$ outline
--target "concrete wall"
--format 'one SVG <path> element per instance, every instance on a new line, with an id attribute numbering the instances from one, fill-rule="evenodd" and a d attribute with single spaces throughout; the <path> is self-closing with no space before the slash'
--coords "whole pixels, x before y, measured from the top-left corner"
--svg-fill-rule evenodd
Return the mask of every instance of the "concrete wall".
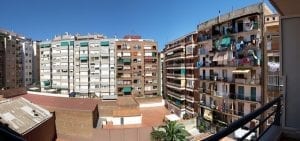
<path id="1" fill-rule="evenodd" d="M 142 122 L 142 116 L 136 116 L 132 117 L 124 117 L 124 123 L 125 125 L 132 124 L 141 124 Z"/>
<path id="2" fill-rule="evenodd" d="M 291 18 L 285 17 L 281 18 L 281 42 L 282 48 L 281 53 L 281 62 L 280 62 L 282 69 L 282 75 L 286 77 L 285 89 L 285 93 L 284 100 L 285 98 L 284 113 L 284 117 L 283 126 L 289 128 L 294 129 L 300 131 L 300 115 L 298 107 L 300 107 L 299 91 L 300 91 L 299 83 L 300 77 L 300 63 L 299 59 L 300 53 L 300 43 L 299 39 L 300 31 L 300 16 Z"/>

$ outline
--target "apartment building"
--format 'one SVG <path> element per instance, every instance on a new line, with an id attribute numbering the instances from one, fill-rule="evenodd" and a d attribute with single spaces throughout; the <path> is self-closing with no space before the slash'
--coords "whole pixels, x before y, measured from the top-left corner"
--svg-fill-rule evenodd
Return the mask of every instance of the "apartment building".
<path id="1" fill-rule="evenodd" d="M 279 15 L 275 14 L 271 15 L 268 15 L 264 17 L 265 23 L 265 40 L 266 54 L 267 52 L 266 59 L 267 59 L 266 63 L 267 70 L 266 72 L 268 77 L 267 78 L 267 89 L 266 89 L 268 94 L 266 97 L 266 103 L 277 97 L 281 94 L 283 82 L 282 81 L 282 77 L 280 77 L 280 73 L 279 52 L 280 51 L 279 44 L 280 39 L 279 32 Z"/>
<path id="2" fill-rule="evenodd" d="M 40 41 L 33 41 L 32 47 L 33 45 L 32 63 L 33 61 L 32 68 L 33 69 L 32 72 L 33 70 L 32 82 L 36 84 L 34 85 L 39 85 L 40 81 Z"/>
<path id="3" fill-rule="evenodd" d="M 199 96 L 198 88 L 199 84 L 198 77 L 199 79 L 199 71 L 197 65 L 198 60 L 197 37 L 197 32 L 193 32 L 189 34 L 175 40 L 167 44 L 163 52 L 165 57 L 164 62 L 163 78 L 164 90 L 164 95 L 166 98 L 166 106 L 171 112 L 175 113 L 182 118 L 185 117 L 192 117 L 196 115 L 198 110 Z"/>
<path id="4" fill-rule="evenodd" d="M 32 84 L 33 82 L 33 66 L 32 68 L 33 62 L 33 58 L 32 54 L 33 54 L 32 40 L 16 33 L 2 29 L 0 29 L 0 88 L 14 88 L 27 86 Z"/>
<path id="5" fill-rule="evenodd" d="M 42 41 L 40 47 L 40 59 L 41 77 L 40 75 L 41 83 L 41 90 L 45 92 L 54 92 L 64 94 L 69 94 L 71 91 L 81 96 L 86 96 L 90 97 L 95 96 L 103 98 L 113 98 L 115 95 L 115 39 L 107 39 L 105 36 L 96 34 L 94 35 L 69 35 L 67 32 L 65 35 L 57 36 L 51 41 Z"/>
<path id="6" fill-rule="evenodd" d="M 263 69 L 264 43 L 262 42 L 264 34 L 264 16 L 273 14 L 271 10 L 264 4 L 256 4 L 233 11 L 202 23 L 197 26 L 198 36 L 198 44 L 200 49 L 199 53 L 200 75 L 200 108 L 199 112 L 204 122 L 208 127 L 212 127 L 213 131 L 217 131 L 221 128 L 260 107 L 263 103 L 264 90 L 263 83 L 264 79 Z M 252 122 L 247 124 L 247 127 L 252 127 L 258 123 L 258 120 L 253 120 Z"/>
<path id="7" fill-rule="evenodd" d="M 117 84 L 116 92 L 119 96 L 130 95 L 136 97 L 146 97 L 158 95 L 159 85 L 158 87 L 159 80 L 158 76 L 159 70 L 159 65 L 157 49 L 157 43 L 153 40 L 143 39 L 139 36 L 132 35 L 128 35 L 121 39 L 117 39 L 116 44 L 116 60 L 117 64 L 116 77 Z"/>
<path id="8" fill-rule="evenodd" d="M 162 95 L 164 99 L 165 98 L 163 94 L 164 93 L 163 90 L 164 92 L 163 84 L 163 80 L 164 68 L 163 70 L 164 66 L 164 53 L 160 52 L 162 53 L 158 53 L 159 55 L 159 94 L 161 97 Z"/>

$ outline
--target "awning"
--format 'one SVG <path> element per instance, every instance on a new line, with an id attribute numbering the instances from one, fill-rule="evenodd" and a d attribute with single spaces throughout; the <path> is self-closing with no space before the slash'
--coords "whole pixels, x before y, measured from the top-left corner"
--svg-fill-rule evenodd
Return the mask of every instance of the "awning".
<path id="1" fill-rule="evenodd" d="M 250 70 L 248 69 L 244 69 L 246 70 L 233 70 L 232 73 L 235 74 L 245 74 L 250 72 Z"/>
<path id="2" fill-rule="evenodd" d="M 109 41 L 103 41 L 99 44 L 102 46 L 109 46 Z"/>
<path id="3" fill-rule="evenodd" d="M 87 42 L 81 42 L 80 45 L 80 47 L 86 47 L 90 44 Z"/>
<path id="4" fill-rule="evenodd" d="M 203 117 L 207 120 L 212 121 L 213 119 L 212 115 L 212 111 L 205 109 L 204 110 L 204 116 Z"/>
<path id="5" fill-rule="evenodd" d="M 132 88 L 130 87 L 124 87 L 123 90 L 123 92 L 131 92 Z"/>
<path id="6" fill-rule="evenodd" d="M 82 56 L 81 55 L 80 60 L 88 60 L 88 57 L 86 56 Z"/>
<path id="7" fill-rule="evenodd" d="M 181 119 L 175 114 L 169 114 L 171 115 L 167 115 L 165 116 L 166 120 L 173 121 L 177 121 Z"/>
<path id="8" fill-rule="evenodd" d="M 129 58 L 124 58 L 123 61 L 123 63 L 130 63 L 131 61 L 131 59 Z"/>
<path id="9" fill-rule="evenodd" d="M 51 44 L 41 44 L 41 46 L 39 47 L 43 48 L 47 48 L 51 47 Z"/>
<path id="10" fill-rule="evenodd" d="M 229 46 L 231 42 L 231 38 L 230 37 L 226 37 L 222 39 L 221 44 L 222 47 L 228 47 Z"/>
<path id="11" fill-rule="evenodd" d="M 60 46 L 69 46 L 69 42 L 67 41 L 63 41 L 65 42 L 61 42 Z"/>
<path id="12" fill-rule="evenodd" d="M 50 80 L 46 80 L 48 81 L 43 81 L 44 85 L 45 86 L 49 86 L 50 84 Z"/>

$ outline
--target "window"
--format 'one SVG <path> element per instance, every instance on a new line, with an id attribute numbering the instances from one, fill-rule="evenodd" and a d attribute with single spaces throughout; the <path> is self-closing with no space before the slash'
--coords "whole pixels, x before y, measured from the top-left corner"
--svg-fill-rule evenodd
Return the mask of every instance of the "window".
<path id="1" fill-rule="evenodd" d="M 256 87 L 251 87 L 251 99 L 252 101 L 256 101 Z"/>

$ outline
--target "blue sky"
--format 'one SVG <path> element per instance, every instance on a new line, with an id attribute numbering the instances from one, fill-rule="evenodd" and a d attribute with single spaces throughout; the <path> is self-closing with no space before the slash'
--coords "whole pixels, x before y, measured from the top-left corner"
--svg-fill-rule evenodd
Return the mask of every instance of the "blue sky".
<path id="1" fill-rule="evenodd" d="M 0 16 L 0 28 L 4 28 L 22 34 L 35 40 L 41 40 L 52 39 L 54 35 L 62 34 L 66 32 L 83 34 L 92 33 L 101 33 L 109 37 L 114 37 L 115 34 L 119 39 L 128 34 L 138 34 L 145 38 L 149 38 L 154 39 L 158 42 L 160 51 L 166 43 L 195 30 L 197 24 L 218 16 L 219 9 L 223 13 L 262 1 L 263 0 L 5 0 L 1 1 Z"/>

